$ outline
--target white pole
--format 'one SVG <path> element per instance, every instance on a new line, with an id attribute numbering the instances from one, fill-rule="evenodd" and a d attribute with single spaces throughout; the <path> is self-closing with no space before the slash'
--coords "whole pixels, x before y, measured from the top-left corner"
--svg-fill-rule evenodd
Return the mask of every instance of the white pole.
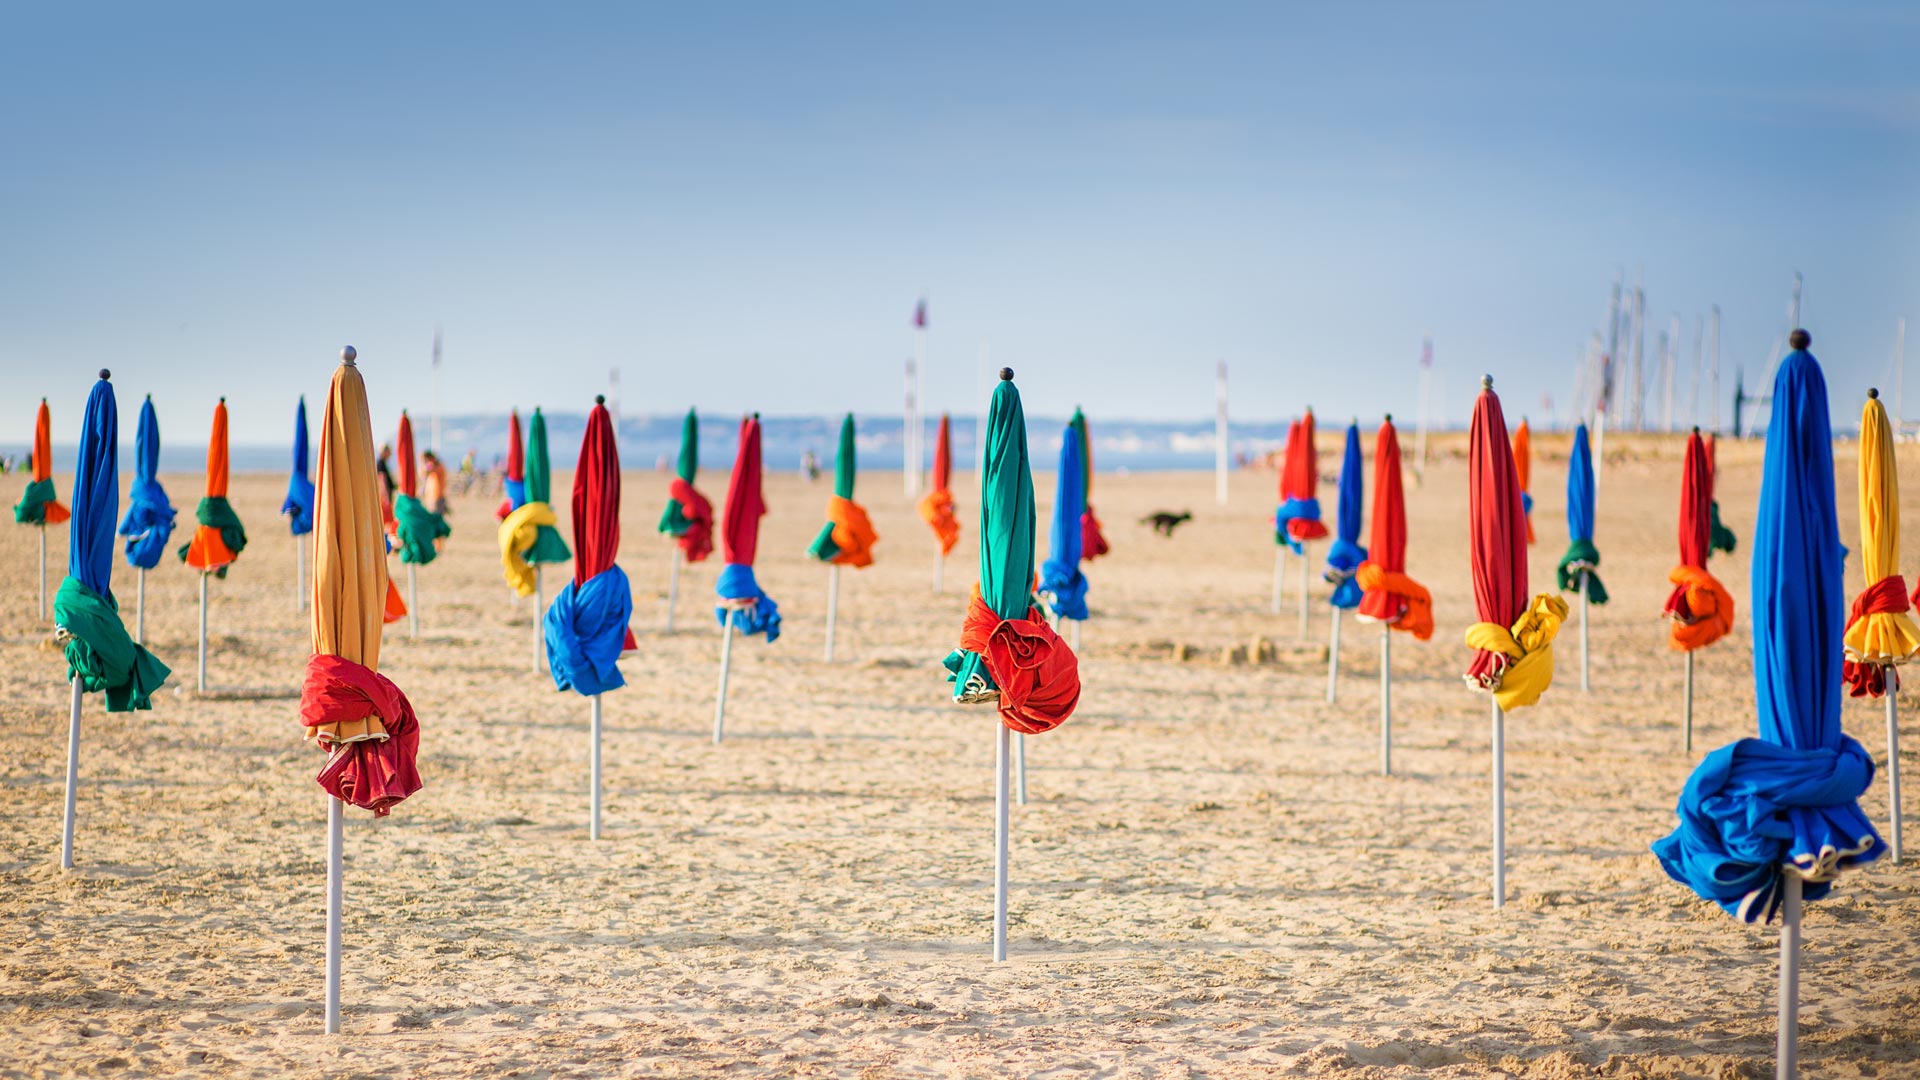
<path id="1" fill-rule="evenodd" d="M 1505 853 L 1504 715 L 1496 701 L 1491 708 L 1492 732 L 1492 817 L 1493 839 L 1493 904 L 1497 910 L 1504 905 L 1505 877 L 1504 857 Z"/>
<path id="2" fill-rule="evenodd" d="M 1027 803 L 1027 774 L 1025 754 L 1025 733 L 1015 733 L 1014 737 L 1015 749 L 1015 761 L 1014 765 L 1016 781 L 1018 803 L 1024 807 Z"/>
<path id="3" fill-rule="evenodd" d="M 993 953 L 995 962 L 1006 960 L 1008 869 L 1010 818 L 1009 795 L 1009 764 L 1011 732 L 1004 724 L 996 724 L 997 731 L 996 752 L 996 806 L 994 887 L 995 905 L 993 928 Z"/>
<path id="4" fill-rule="evenodd" d="M 1795 872 L 1783 871 L 1784 898 L 1782 908 L 1783 919 L 1780 942 L 1778 1022 L 1776 1068 L 1776 1080 L 1794 1080 L 1797 1076 L 1798 1054 L 1797 1034 L 1799 1007 L 1798 995 L 1803 889 L 1802 878 Z"/>
<path id="5" fill-rule="evenodd" d="M 1888 685 L 1885 697 L 1888 741 L 1890 827 L 1890 843 L 1892 862 L 1899 863 L 1902 859 L 1902 805 L 1897 718 L 1897 676 L 1890 670 L 1888 674 Z"/>
<path id="6" fill-rule="evenodd" d="M 80 728 L 83 688 L 79 678 L 71 679 L 71 700 L 68 750 L 61 851 L 61 864 L 63 869 L 72 870 L 78 781 Z"/>
<path id="7" fill-rule="evenodd" d="M 730 652 L 733 633 L 735 613 L 732 608 L 728 608 L 723 624 L 723 638 L 713 732 L 713 741 L 716 746 L 722 742 L 724 727 L 724 717 L 730 665 Z"/>
<path id="8" fill-rule="evenodd" d="M 1582 570 L 1580 582 L 1580 642 L 1581 664 L 1581 691 L 1590 693 L 1589 660 L 1589 606 L 1588 589 L 1589 573 Z"/>
<path id="9" fill-rule="evenodd" d="M 47 574 L 46 567 L 47 559 L 46 524 L 42 522 L 39 528 L 39 617 L 44 622 L 48 617 L 48 611 L 46 591 L 46 582 Z"/>
<path id="10" fill-rule="evenodd" d="M 1327 695 L 1328 704 L 1335 703 L 1337 696 L 1341 615 L 1341 609 L 1333 607 L 1330 621 L 1329 660 Z"/>
<path id="11" fill-rule="evenodd" d="M 198 668 L 198 691 L 204 694 L 207 690 L 207 663 L 208 641 L 207 623 L 208 617 L 208 573 L 202 571 L 200 579 L 199 601 Z"/>
<path id="12" fill-rule="evenodd" d="M 1423 477 L 1427 462 L 1427 439 L 1430 405 L 1431 370 L 1430 365 L 1431 343 L 1429 338 L 1423 346 L 1423 361 L 1419 378 L 1419 421 L 1416 437 L 1415 455 L 1418 473 Z"/>
<path id="13" fill-rule="evenodd" d="M 839 565 L 830 563 L 829 573 L 825 642 L 825 660 L 830 663 L 834 657 L 835 632 L 837 619 L 837 603 L 839 588 Z"/>
<path id="14" fill-rule="evenodd" d="M 135 644 L 144 645 L 144 608 L 146 569 L 142 567 L 137 569 L 136 627 L 135 636 Z"/>
<path id="15" fill-rule="evenodd" d="M 603 718 L 602 695 L 596 694 L 591 696 L 590 726 L 591 730 L 590 769 L 590 840 L 599 840 L 601 832 L 602 802 L 602 746 Z"/>
<path id="16" fill-rule="evenodd" d="M 343 885 L 343 828 L 344 806 L 340 799 L 328 797 L 327 877 L 324 1014 L 324 1029 L 326 1034 L 332 1035 L 340 1033 L 340 1004 Z"/>
<path id="17" fill-rule="evenodd" d="M 542 568 L 540 564 L 535 564 L 535 588 L 532 618 L 533 668 L 536 675 L 543 670 L 545 657 L 544 640 L 544 614 L 543 583 Z"/>
<path id="18" fill-rule="evenodd" d="M 1683 748 L 1686 753 L 1691 754 L 1693 738 L 1694 672 L 1695 660 L 1693 651 L 1688 651 L 1685 655 L 1685 684 L 1683 734 Z"/>
<path id="19" fill-rule="evenodd" d="M 1271 606 L 1273 614 L 1278 615 L 1281 610 L 1284 587 L 1284 565 L 1287 548 L 1284 541 L 1276 545 Z"/>
<path id="20" fill-rule="evenodd" d="M 910 499 L 917 495 L 916 443 L 915 406 L 915 359 L 910 357 L 905 364 L 902 443 L 903 447 L 903 478 L 904 494 Z M 919 349 L 919 334 L 916 330 L 916 356 Z"/>
<path id="21" fill-rule="evenodd" d="M 417 565 L 409 563 L 407 567 L 408 575 L 409 639 L 417 639 L 418 634 L 419 618 L 417 595 Z"/>
<path id="22" fill-rule="evenodd" d="M 670 634 L 674 632 L 674 619 L 677 602 L 678 583 L 682 558 L 679 546 L 675 544 L 671 553 L 669 585 L 665 619 L 665 631 Z"/>
<path id="23" fill-rule="evenodd" d="M 1230 456 L 1230 434 L 1228 404 L 1227 367 L 1224 361 L 1217 363 L 1216 376 L 1216 500 L 1219 505 L 1224 506 L 1228 504 Z"/>
<path id="24" fill-rule="evenodd" d="M 1310 578 L 1310 544 L 1303 542 L 1300 560 L 1299 637 L 1303 639 L 1308 638 L 1309 628 L 1309 599 L 1308 595 Z"/>
<path id="25" fill-rule="evenodd" d="M 1381 763 L 1383 775 L 1391 775 L 1392 740 L 1391 699 L 1391 631 L 1389 625 L 1382 623 L 1380 683 Z"/>

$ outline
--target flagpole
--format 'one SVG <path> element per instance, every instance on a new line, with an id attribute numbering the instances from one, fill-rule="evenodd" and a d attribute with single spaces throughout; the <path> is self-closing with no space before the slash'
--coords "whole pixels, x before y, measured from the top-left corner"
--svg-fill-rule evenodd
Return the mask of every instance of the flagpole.
<path id="1" fill-rule="evenodd" d="M 911 500 L 917 495 L 917 471 L 914 466 L 917 454 L 915 442 L 917 434 L 915 419 L 915 359 L 910 356 L 904 364 L 904 395 L 902 441 L 903 465 L 903 487 L 905 496 Z"/>
<path id="2" fill-rule="evenodd" d="M 1224 361 L 1219 361 L 1216 368 L 1216 419 L 1215 430 L 1216 452 L 1216 500 L 1218 505 L 1225 506 L 1228 502 L 1229 490 L 1230 436 L 1228 402 L 1227 366 Z"/>
<path id="3" fill-rule="evenodd" d="M 431 426 L 432 448 L 436 454 L 444 456 L 441 421 L 442 411 L 441 400 L 442 338 L 441 328 L 436 324 L 434 332 L 432 351 L 432 384 L 433 410 Z"/>

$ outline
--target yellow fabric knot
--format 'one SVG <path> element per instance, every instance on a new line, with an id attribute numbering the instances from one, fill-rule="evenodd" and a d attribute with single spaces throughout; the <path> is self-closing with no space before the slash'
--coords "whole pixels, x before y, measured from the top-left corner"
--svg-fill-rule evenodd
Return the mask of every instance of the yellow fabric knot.
<path id="1" fill-rule="evenodd" d="M 520 596 L 531 596 L 535 590 L 535 572 L 524 556 L 537 540 L 539 526 L 558 527 L 557 516 L 549 504 L 529 501 L 510 513 L 502 522 L 498 531 L 505 579 Z"/>
<path id="2" fill-rule="evenodd" d="M 1473 687 L 1491 692 L 1502 710 L 1509 711 L 1534 704 L 1551 684 L 1553 671 L 1551 644 L 1568 613 L 1568 605 L 1558 595 L 1540 594 L 1535 597 L 1511 628 L 1484 622 L 1472 624 L 1465 633 L 1467 646 L 1503 656 L 1506 661 L 1494 683 Z"/>

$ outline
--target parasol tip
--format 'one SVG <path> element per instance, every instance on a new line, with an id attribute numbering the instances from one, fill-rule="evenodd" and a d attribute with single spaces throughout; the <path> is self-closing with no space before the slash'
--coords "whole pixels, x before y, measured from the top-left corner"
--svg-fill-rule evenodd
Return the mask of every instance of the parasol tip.
<path id="1" fill-rule="evenodd" d="M 348 366 L 355 366 L 357 355 L 356 349 L 350 345 L 342 347 L 340 354 L 341 362 Z"/>
<path id="2" fill-rule="evenodd" d="M 1391 424 L 1392 422 L 1392 414 L 1387 412 L 1384 416 L 1384 422 Z"/>
<path id="3" fill-rule="evenodd" d="M 1002 367 L 999 372 L 999 377 L 1001 381 L 1012 381 L 1014 374 L 1013 370 L 1009 367 Z"/>
<path id="4" fill-rule="evenodd" d="M 1692 434 L 1697 437 L 1700 433 L 1700 429 L 1697 424 L 1692 427 Z M 1870 390 L 1870 395 L 1872 392 Z"/>
<path id="5" fill-rule="evenodd" d="M 601 394 L 597 394 L 595 397 L 595 405 L 605 405 L 605 396 Z"/>
<path id="6" fill-rule="evenodd" d="M 1805 350 L 1811 346 L 1811 335 L 1804 329 L 1795 329 L 1790 333 L 1789 342 L 1791 347 L 1797 350 Z"/>
<path id="7" fill-rule="evenodd" d="M 151 393 L 145 394 L 145 400 L 149 402 L 151 401 Z"/>
<path id="8" fill-rule="evenodd" d="M 1869 388 L 1867 395 L 1869 399 L 1877 400 L 1879 396 L 1878 388 Z"/>
<path id="9" fill-rule="evenodd" d="M 1493 377 L 1489 374 L 1484 374 L 1481 378 L 1481 388 L 1485 391 L 1491 391 L 1493 387 Z"/>
<path id="10" fill-rule="evenodd" d="M 219 404 L 224 405 L 227 400 L 223 394 L 219 399 Z"/>
<path id="11" fill-rule="evenodd" d="M 109 380 L 111 376 L 110 370 L 106 368 L 99 369 L 99 378 L 102 380 Z"/>

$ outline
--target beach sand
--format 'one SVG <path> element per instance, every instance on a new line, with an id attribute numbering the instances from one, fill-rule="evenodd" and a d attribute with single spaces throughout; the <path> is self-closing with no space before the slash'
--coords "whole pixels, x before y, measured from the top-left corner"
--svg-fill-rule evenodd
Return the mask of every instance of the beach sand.
<path id="1" fill-rule="evenodd" d="M 951 705 L 939 661 L 954 643 L 973 569 L 977 491 L 955 478 L 965 531 L 939 597 L 930 592 L 933 542 L 891 474 L 863 474 L 859 491 L 881 535 L 876 566 L 842 575 L 838 662 L 822 662 L 826 569 L 804 558 L 830 488 L 771 474 L 758 572 L 786 617 L 781 641 L 736 640 L 726 743 L 710 745 L 719 638 L 710 600 L 718 556 L 682 575 L 677 634 L 661 632 L 670 546 L 654 534 L 666 479 L 627 473 L 622 564 L 636 587 L 637 653 L 622 663 L 629 686 L 606 697 L 606 835 L 587 841 L 587 702 L 532 671 L 530 611 L 502 583 L 490 498 L 458 499 L 444 558 L 420 572 L 421 638 L 389 626 L 381 664 L 420 712 L 425 789 L 382 821 L 353 810 L 348 823 L 343 1036 L 321 1035 L 325 802 L 295 712 L 309 635 L 292 587 L 294 544 L 277 514 L 285 477 L 237 476 L 232 498 L 253 539 L 228 580 L 212 583 L 210 696 L 194 694 L 196 577 L 171 559 L 148 580 L 148 638 L 175 674 L 152 712 L 108 715 L 87 699 L 75 872 L 57 867 L 68 691 L 34 604 L 35 530 L 0 526 L 0 1078 L 67 1075 L 249 1077 L 961 1076 L 1756 1077 L 1772 1073 L 1777 929 L 1741 925 L 1663 876 L 1647 845 L 1673 828 L 1676 795 L 1700 755 L 1754 729 L 1746 599 L 1759 444 L 1721 446 L 1721 504 L 1743 546 L 1713 566 L 1742 604 L 1736 634 L 1699 655 L 1695 753 L 1680 750 L 1681 667 L 1659 615 L 1674 557 L 1680 441 L 1614 439 L 1600 494 L 1598 542 L 1613 603 L 1592 613 L 1593 692 L 1579 692 L 1576 624 L 1560 636 L 1554 689 L 1508 721 L 1509 901 L 1490 906 L 1488 705 L 1460 682 L 1473 613 L 1466 555 L 1465 472 L 1454 437 L 1410 492 L 1410 572 L 1433 588 L 1439 629 L 1432 641 L 1394 640 L 1395 775 L 1378 774 L 1378 628 L 1346 621 L 1339 702 L 1325 703 L 1327 611 L 1315 548 L 1311 641 L 1299 640 L 1292 562 L 1283 614 L 1271 615 L 1273 473 L 1236 474 L 1229 508 L 1214 505 L 1211 474 L 1099 475 L 1092 495 L 1115 551 L 1092 565 L 1080 711 L 1058 731 L 1028 739 L 1030 803 L 1013 809 L 1010 961 L 990 961 L 994 713 Z M 1802 1056 L 1808 1076 L 1920 1076 L 1920 870 L 1883 861 L 1850 876 L 1806 914 Z M 1546 590 L 1564 545 L 1564 436 L 1536 437 L 1533 589 Z M 1885 765 L 1881 706 L 1848 701 L 1845 725 Z M 1842 538 L 1857 548 L 1854 461 L 1840 447 Z M 1037 441 L 1043 539 L 1052 491 L 1052 438 Z M 1170 541 L 1138 522 L 1159 509 L 1195 513 Z M 189 529 L 198 476 L 164 478 Z M 1905 696 L 1907 773 L 1920 761 L 1920 721 Z M 1222 660 L 1263 638 L 1275 646 L 1267 664 Z M 115 586 L 131 622 L 135 578 L 117 557 Z M 1908 455 L 1906 519 L 1915 523 L 1920 458 Z M 68 550 L 64 527 L 49 537 L 56 586 Z M 1863 805 L 1884 824 L 1887 787 L 1878 779 Z M 1322 472 L 1337 471 L 1336 432 L 1322 432 Z M 718 505 L 727 474 L 714 468 L 699 483 Z"/>

